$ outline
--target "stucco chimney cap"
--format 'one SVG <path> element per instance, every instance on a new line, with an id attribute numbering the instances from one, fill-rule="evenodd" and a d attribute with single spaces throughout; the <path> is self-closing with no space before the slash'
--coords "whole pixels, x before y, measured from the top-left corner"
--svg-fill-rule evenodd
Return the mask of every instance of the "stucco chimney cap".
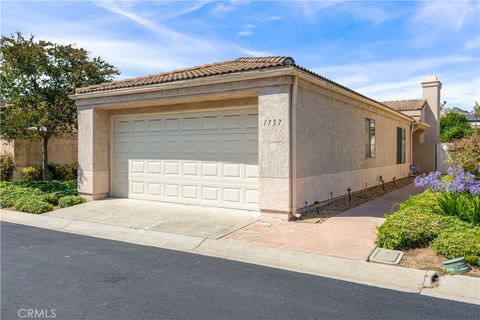
<path id="1" fill-rule="evenodd" d="M 436 75 L 430 75 L 428 76 L 427 76 L 423 79 L 422 83 L 436 82 L 440 82 L 440 81 Z"/>

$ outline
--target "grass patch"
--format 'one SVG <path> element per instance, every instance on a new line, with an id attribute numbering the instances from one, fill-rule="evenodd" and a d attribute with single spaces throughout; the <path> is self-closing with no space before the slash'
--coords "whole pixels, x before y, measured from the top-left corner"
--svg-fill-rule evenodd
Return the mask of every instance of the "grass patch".
<path id="1" fill-rule="evenodd" d="M 76 179 L 71 181 L 14 181 L 12 182 L 0 181 L 0 207 L 5 208 L 14 207 L 16 211 L 21 211 L 35 213 L 42 213 L 52 211 L 54 205 L 57 205 L 60 198 L 67 196 L 77 195 L 77 183 Z"/>

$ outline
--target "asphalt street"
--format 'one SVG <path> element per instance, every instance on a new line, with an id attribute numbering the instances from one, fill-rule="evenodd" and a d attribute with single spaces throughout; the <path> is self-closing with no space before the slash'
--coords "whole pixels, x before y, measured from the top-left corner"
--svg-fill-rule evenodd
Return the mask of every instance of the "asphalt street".
<path id="1" fill-rule="evenodd" d="M 1 222 L 1 319 L 28 319 L 35 315 L 50 319 L 196 319 L 276 319 L 472 319 L 479 319 L 480 306 L 433 298 L 413 293 L 406 293 L 282 270 L 210 257 L 65 233 Z"/>

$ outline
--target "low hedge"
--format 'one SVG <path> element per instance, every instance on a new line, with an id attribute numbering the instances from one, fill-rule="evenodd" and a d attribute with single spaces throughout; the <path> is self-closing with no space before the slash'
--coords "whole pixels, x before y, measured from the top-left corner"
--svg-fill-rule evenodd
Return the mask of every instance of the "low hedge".
<path id="1" fill-rule="evenodd" d="M 378 246 L 390 249 L 405 249 L 429 246 L 431 242 L 439 236 L 444 230 L 464 230 L 472 227 L 471 225 L 456 218 L 451 216 L 445 216 L 435 213 L 430 210 L 426 209 L 412 207 L 402 209 L 388 216 L 384 224 L 379 227 L 376 242 Z"/>
<path id="2" fill-rule="evenodd" d="M 80 204 L 86 202 L 86 200 L 84 197 L 72 195 L 68 195 L 70 196 L 65 196 L 59 199 L 58 204 L 62 207 L 68 207 Z"/>
<path id="3" fill-rule="evenodd" d="M 74 180 L 70 181 L 20 181 L 8 182 L 0 181 L 0 204 L 1 208 L 14 207 L 15 210 L 34 213 L 41 213 L 53 210 L 53 205 L 57 205 L 59 203 L 60 199 L 66 196 L 77 196 L 77 181 Z"/>
<path id="4" fill-rule="evenodd" d="M 23 198 L 16 200 L 14 204 L 16 210 L 24 212 L 33 213 L 39 214 L 51 211 L 53 210 L 53 206 L 50 204 L 35 198 Z"/>
<path id="5" fill-rule="evenodd" d="M 434 251 L 448 258 L 465 257 L 468 263 L 475 266 L 480 266 L 480 228 L 462 220 L 455 216 L 450 216 L 442 214 L 435 195 L 430 191 L 426 191 L 418 195 L 409 198 L 400 205 L 399 210 L 392 214 L 386 216 L 386 220 L 384 224 L 379 227 L 376 242 L 378 246 L 390 249 L 409 249 L 425 247 L 432 245 Z"/>
<path id="6" fill-rule="evenodd" d="M 435 251 L 449 259 L 463 256 L 470 265 L 480 266 L 480 227 L 461 230 L 448 230 L 440 234 L 432 243 Z"/>

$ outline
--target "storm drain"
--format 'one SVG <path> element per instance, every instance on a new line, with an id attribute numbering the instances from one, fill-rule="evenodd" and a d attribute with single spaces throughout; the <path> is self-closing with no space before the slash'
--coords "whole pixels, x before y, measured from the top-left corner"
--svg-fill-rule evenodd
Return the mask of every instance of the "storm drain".
<path id="1" fill-rule="evenodd" d="M 377 247 L 372 253 L 369 258 L 368 261 L 373 262 L 386 264 L 395 265 L 399 264 L 401 260 L 403 257 L 404 253 L 400 251 L 381 248 Z"/>

